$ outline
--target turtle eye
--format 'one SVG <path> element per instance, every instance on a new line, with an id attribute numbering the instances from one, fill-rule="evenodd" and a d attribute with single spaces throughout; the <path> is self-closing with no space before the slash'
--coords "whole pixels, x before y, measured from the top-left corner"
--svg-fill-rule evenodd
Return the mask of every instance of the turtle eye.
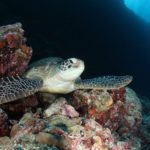
<path id="1" fill-rule="evenodd" d="M 69 62 L 72 64 L 73 64 L 73 62 L 70 58 Z"/>
<path id="2" fill-rule="evenodd" d="M 73 65 L 68 65 L 68 68 L 71 68 L 72 66 Z"/>

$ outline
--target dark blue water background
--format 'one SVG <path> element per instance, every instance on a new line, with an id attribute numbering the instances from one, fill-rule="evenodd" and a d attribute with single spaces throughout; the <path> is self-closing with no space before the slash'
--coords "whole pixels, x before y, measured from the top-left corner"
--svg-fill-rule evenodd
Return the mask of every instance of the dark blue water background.
<path id="1" fill-rule="evenodd" d="M 57 56 L 65 58 L 72 57 L 78 57 L 84 60 L 86 65 L 86 69 L 82 77 L 87 78 L 103 75 L 108 75 L 112 74 L 117 75 L 131 74 L 134 78 L 133 82 L 130 86 L 140 94 L 143 95 L 150 96 L 150 24 L 146 23 L 125 7 L 123 0 L 47 0 L 0 0 L 0 26 L 17 22 L 21 22 L 25 31 L 25 35 L 28 39 L 28 44 L 32 46 L 34 51 L 32 61 L 40 59 L 44 57 L 53 56 Z"/>

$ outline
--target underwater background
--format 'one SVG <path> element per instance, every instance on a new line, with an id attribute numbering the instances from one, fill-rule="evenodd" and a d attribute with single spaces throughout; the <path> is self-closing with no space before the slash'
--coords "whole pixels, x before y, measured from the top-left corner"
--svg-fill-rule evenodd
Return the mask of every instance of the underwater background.
<path id="1" fill-rule="evenodd" d="M 82 0 L 79 1 L 75 0 L 64 0 L 66 1 L 58 0 L 46 0 L 42 1 L 38 0 L 28 0 L 24 1 L 14 0 L 13 1 L 7 0 L 0 0 L 0 25 L 5 25 L 17 22 L 21 22 L 25 31 L 25 35 L 28 39 L 28 44 L 31 45 L 34 51 L 32 61 L 49 56 L 57 56 L 65 58 L 72 57 L 78 57 L 84 60 L 86 65 L 85 71 L 82 77 L 93 77 L 103 75 L 120 75 L 129 74 L 134 76 L 134 80 L 130 86 L 136 90 L 140 95 L 150 96 L 150 54 L 150 23 L 146 22 L 125 5 L 124 0 Z"/>
<path id="2" fill-rule="evenodd" d="M 72 0 L 46 0 L 42 1 L 36 0 L 30 0 L 23 1 L 15 0 L 11 1 L 7 0 L 1 0 L 0 5 L 0 101 L 0 149 L 10 150 L 14 149 L 25 150 L 46 150 L 99 150 L 103 149 L 118 150 L 150 150 L 150 89 L 149 85 L 150 81 L 150 8 L 150 0 Z M 79 89 L 67 94 L 62 94 L 41 93 L 39 92 L 44 85 L 43 80 L 36 80 L 40 85 L 34 84 L 25 86 L 29 79 L 18 77 L 4 78 L 10 76 L 22 75 L 28 67 L 28 64 L 46 57 L 60 57 L 65 58 L 76 57 L 85 61 L 85 70 L 81 77 L 85 79 L 106 75 L 133 75 L 134 81 L 131 76 L 115 77 L 113 76 L 96 79 L 84 80 L 83 82 L 77 81 L 74 85 Z M 86 90 L 86 81 L 90 81 L 90 89 Z M 98 83 L 101 89 L 93 89 Z M 46 92 L 47 88 L 41 92 Z M 56 92 L 61 92 L 57 88 Z M 53 87 L 55 90 L 55 82 Z M 130 86 L 126 87 L 127 83 Z M 118 88 L 119 84 L 121 88 Z"/>

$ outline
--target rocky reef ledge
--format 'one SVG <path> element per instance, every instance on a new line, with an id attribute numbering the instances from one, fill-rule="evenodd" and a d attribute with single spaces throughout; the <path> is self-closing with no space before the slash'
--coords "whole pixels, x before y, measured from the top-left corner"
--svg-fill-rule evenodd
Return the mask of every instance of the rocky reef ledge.
<path id="1" fill-rule="evenodd" d="M 32 55 L 32 49 L 26 45 L 26 38 L 23 37 L 24 33 L 24 31 L 22 28 L 22 27 L 21 23 L 16 23 L 16 24 L 4 26 L 0 27 L 0 77 L 7 76 L 11 76 L 20 75 L 24 72 L 27 67 L 28 63 L 29 62 Z"/>

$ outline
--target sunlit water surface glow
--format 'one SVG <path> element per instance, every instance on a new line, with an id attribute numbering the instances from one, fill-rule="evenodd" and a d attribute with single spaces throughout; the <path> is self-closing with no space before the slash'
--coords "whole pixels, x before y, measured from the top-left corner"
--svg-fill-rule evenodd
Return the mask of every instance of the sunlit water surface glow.
<path id="1" fill-rule="evenodd" d="M 137 15 L 145 20 L 145 21 L 150 23 L 150 0 L 124 0 L 124 2 L 127 8 L 129 8 L 131 10 Z"/>

